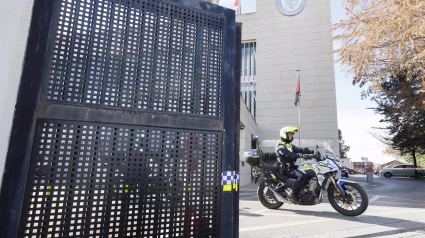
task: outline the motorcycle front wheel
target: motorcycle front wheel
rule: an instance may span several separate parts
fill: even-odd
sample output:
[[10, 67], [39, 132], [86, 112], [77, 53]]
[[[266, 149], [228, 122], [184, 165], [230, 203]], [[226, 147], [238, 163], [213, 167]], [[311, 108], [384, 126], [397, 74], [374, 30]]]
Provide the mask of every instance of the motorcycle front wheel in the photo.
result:
[[346, 216], [357, 216], [363, 213], [367, 209], [368, 205], [368, 197], [366, 192], [359, 184], [355, 183], [347, 183], [343, 185], [343, 186], [346, 191], [347, 195], [340, 194], [334, 186], [329, 187], [328, 192], [328, 198], [331, 205], [335, 210], [342, 214]]
[[273, 189], [275, 185], [272, 184], [268, 185], [263, 181], [259, 186], [257, 190], [257, 196], [259, 200], [262, 204], [265, 207], [269, 209], [276, 209], [280, 208], [283, 204], [283, 202], [281, 202], [277, 201], [270, 197], [266, 195], [267, 190], [267, 186], [271, 186]]

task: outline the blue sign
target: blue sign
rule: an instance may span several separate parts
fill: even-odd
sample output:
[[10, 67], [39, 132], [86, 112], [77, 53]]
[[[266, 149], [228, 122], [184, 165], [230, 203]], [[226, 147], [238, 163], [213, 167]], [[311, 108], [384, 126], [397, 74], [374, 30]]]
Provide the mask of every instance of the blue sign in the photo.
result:
[[363, 160], [363, 161], [367, 159], [364, 157], [362, 157], [361, 160]]

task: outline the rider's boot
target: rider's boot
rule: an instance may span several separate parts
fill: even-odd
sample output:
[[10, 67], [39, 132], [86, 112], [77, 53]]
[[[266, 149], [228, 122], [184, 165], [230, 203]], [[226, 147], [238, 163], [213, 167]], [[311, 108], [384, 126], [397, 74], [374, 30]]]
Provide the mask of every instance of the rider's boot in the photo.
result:
[[298, 195], [299, 193], [298, 191], [291, 189], [288, 193], [288, 195], [292, 202], [293, 201], [295, 203], [299, 203]]

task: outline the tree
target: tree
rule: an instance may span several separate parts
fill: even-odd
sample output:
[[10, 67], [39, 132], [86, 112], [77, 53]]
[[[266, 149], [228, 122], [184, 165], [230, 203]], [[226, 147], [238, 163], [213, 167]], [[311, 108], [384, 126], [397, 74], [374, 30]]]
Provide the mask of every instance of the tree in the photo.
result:
[[[417, 165], [422, 166], [420, 167], [425, 167], [425, 155], [418, 155], [420, 154], [416, 155], [417, 161]], [[403, 157], [403, 159], [406, 163], [413, 164], [414, 162], [414, 160], [412, 156], [411, 155], [407, 155]]]
[[344, 141], [342, 136], [342, 132], [339, 128], [338, 130], [339, 137], [339, 141], [340, 157], [343, 158], [347, 158], [347, 154], [350, 150], [350, 146], [346, 145], [345, 146], [345, 141]]
[[[389, 146], [389, 149], [396, 151], [402, 156], [410, 155], [415, 166], [417, 166], [417, 154], [425, 153], [425, 112], [414, 106], [416, 100], [418, 87], [413, 84], [417, 79], [417, 75], [413, 75], [410, 81], [407, 76], [408, 71], [401, 71], [391, 77], [381, 85], [382, 91], [371, 98], [377, 103], [377, 107], [372, 109], [378, 114], [385, 116], [381, 121], [384, 126], [376, 129], [380, 129], [384, 133], [375, 133], [374, 136], [383, 143]], [[396, 95], [404, 94], [402, 99]], [[417, 171], [414, 176], [417, 178]]]
[[[425, 1], [421, 0], [345, 0], [344, 6], [348, 19], [334, 24], [332, 29], [337, 32], [331, 40], [341, 42], [341, 47], [332, 53], [336, 53], [336, 61], [343, 65], [346, 72], [354, 76], [353, 84], [357, 84], [361, 87], [366, 86], [366, 96], [373, 93], [382, 92], [382, 83], [387, 80], [389, 75], [395, 75], [401, 70], [407, 71], [407, 78], [409, 82], [415, 74], [419, 90], [414, 105], [421, 110], [425, 110], [425, 19]], [[403, 97], [401, 93], [398, 97]]]

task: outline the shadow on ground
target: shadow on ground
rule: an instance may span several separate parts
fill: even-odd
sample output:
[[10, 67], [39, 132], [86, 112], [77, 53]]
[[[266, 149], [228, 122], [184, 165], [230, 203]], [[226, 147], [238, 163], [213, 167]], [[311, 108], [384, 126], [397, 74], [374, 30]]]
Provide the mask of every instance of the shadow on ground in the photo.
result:
[[[392, 218], [383, 216], [371, 215], [363, 215], [356, 217], [349, 217], [338, 214], [334, 212], [322, 211], [324, 212], [316, 211], [292, 210], [288, 210], [289, 212], [301, 215], [312, 217], [316, 217], [338, 219], [348, 221], [358, 222], [368, 224], [376, 224], [374, 225], [384, 226], [397, 229], [391, 231], [375, 233], [368, 234], [367, 236], [354, 236], [351, 238], [370, 237], [377, 237], [379, 236], [395, 234], [407, 232], [415, 230], [425, 231], [425, 223], [402, 219], [396, 218]], [[409, 228], [406, 227], [407, 222], [409, 224]]]
[[[352, 221], [354, 222], [368, 224], [368, 225], [373, 224], [381, 226], [385, 226], [396, 230], [366, 234], [368, 235], [355, 236], [351, 236], [350, 238], [357, 238], [378, 237], [399, 234], [407, 232], [417, 232], [425, 234], [425, 223], [402, 219], [375, 215], [363, 215], [355, 217], [350, 217], [342, 215], [336, 212], [320, 211], [316, 211], [294, 210], [293, 209], [285, 211], [291, 214], [295, 214], [303, 216], [307, 216], [310, 218], [324, 218], [339, 219], [345, 221]], [[262, 214], [250, 213], [248, 208], [240, 208], [239, 215], [251, 217], [258, 217], [267, 216], [267, 214]], [[285, 209], [278, 209], [283, 212]]]

